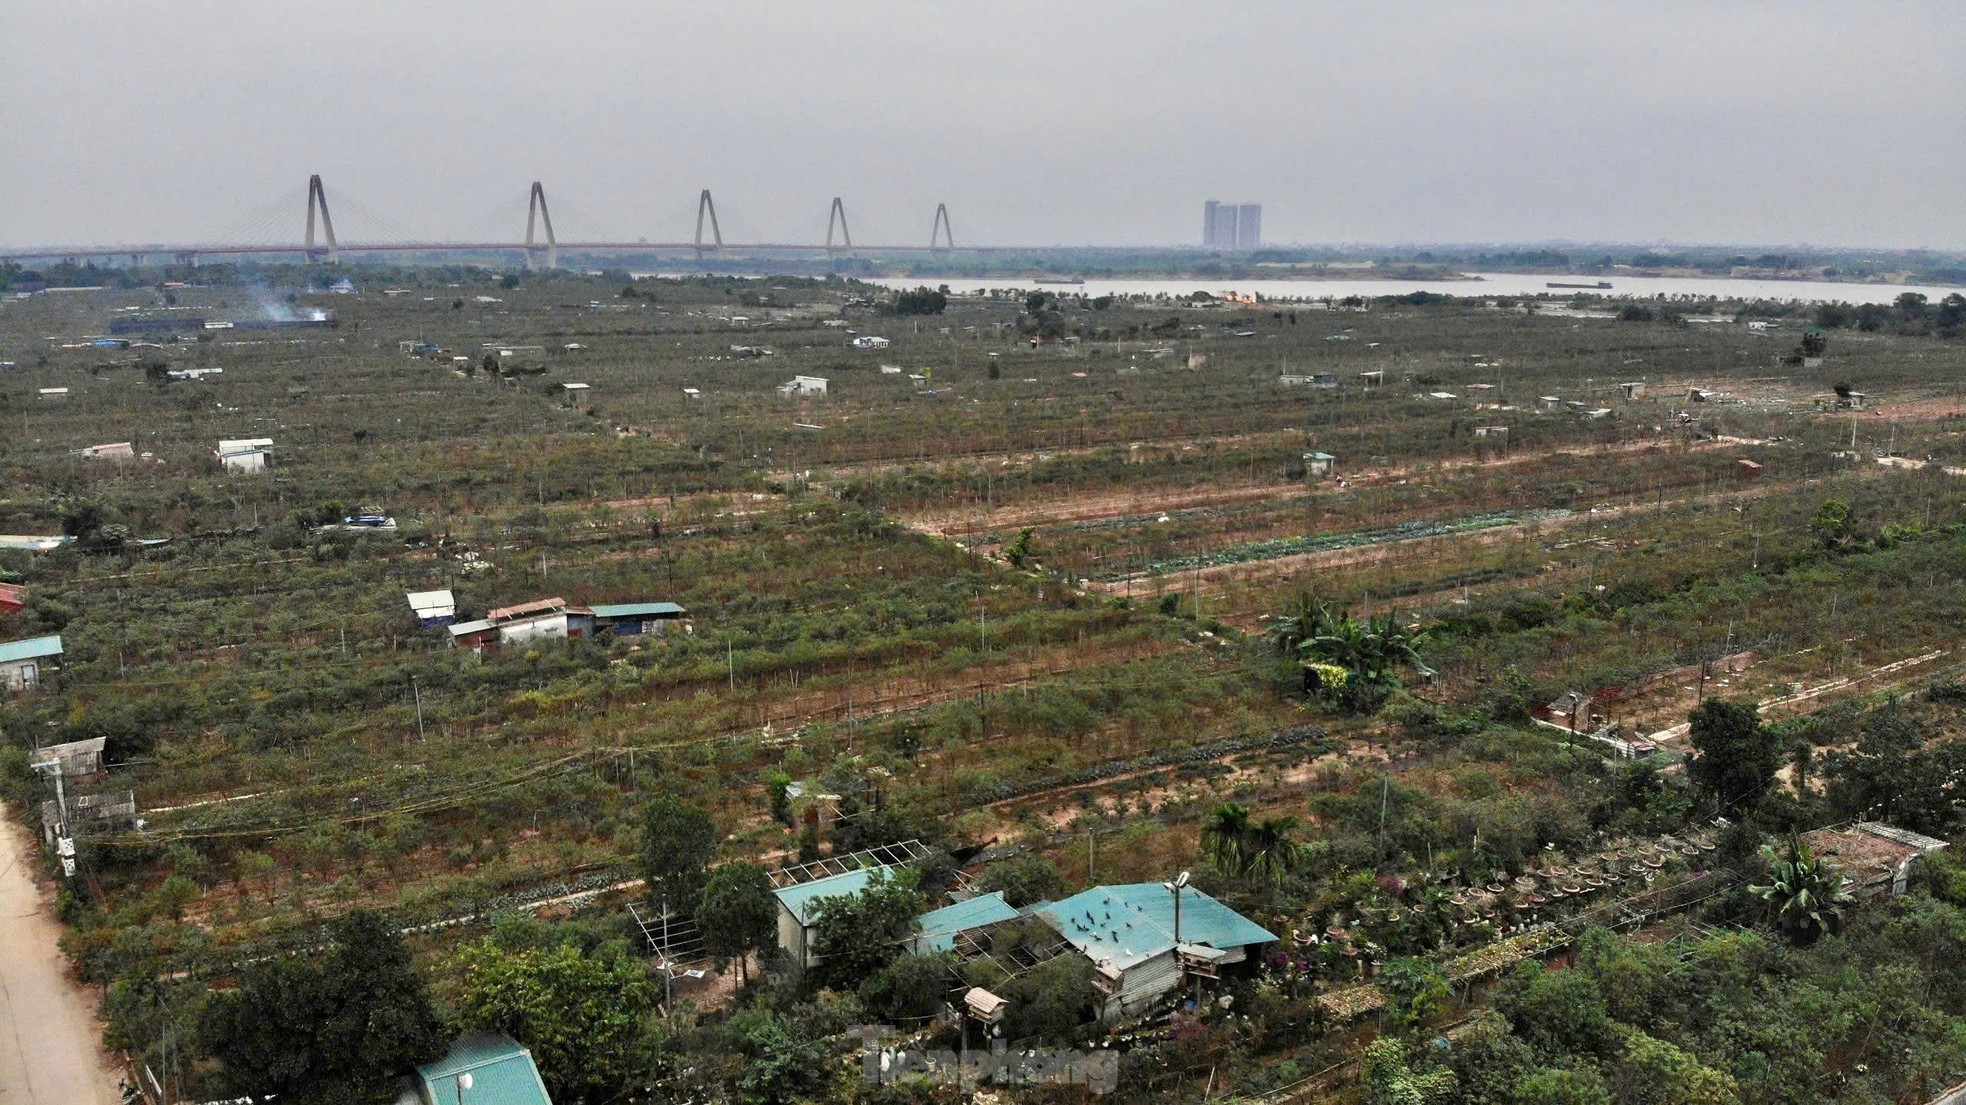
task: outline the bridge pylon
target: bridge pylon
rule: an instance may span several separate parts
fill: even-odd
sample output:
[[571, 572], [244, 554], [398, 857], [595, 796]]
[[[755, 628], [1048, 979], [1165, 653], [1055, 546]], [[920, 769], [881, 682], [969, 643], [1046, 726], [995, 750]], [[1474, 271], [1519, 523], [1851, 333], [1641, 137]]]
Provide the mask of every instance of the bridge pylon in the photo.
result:
[[826, 248], [829, 252], [834, 249], [834, 228], [836, 220], [844, 243], [844, 249], [850, 252], [853, 246], [842, 199], [836, 195], [833, 199], [829, 213], [826, 240]]
[[322, 252], [316, 249], [316, 210], [318, 206], [321, 227], [325, 236], [327, 261], [331, 264], [339, 264], [339, 253], [321, 175], [315, 174], [310, 176], [308, 188], [305, 247], [305, 255], [310, 262], [320, 261]]
[[[938, 203], [931, 232], [930, 250], [947, 249], [954, 249], [953, 233], [945, 203]], [[938, 240], [946, 236], [946, 244], [938, 246]]]
[[540, 268], [539, 248], [536, 244], [535, 224], [542, 223], [545, 235], [544, 259], [546, 268], [558, 268], [558, 247], [542, 183], [534, 180], [529, 195], [525, 250], [528, 270]]
[[694, 244], [699, 256], [706, 248], [703, 237], [704, 221], [707, 213], [715, 245], [710, 247], [721, 253], [724, 245], [710, 189], [704, 188], [700, 194], [695, 233]]

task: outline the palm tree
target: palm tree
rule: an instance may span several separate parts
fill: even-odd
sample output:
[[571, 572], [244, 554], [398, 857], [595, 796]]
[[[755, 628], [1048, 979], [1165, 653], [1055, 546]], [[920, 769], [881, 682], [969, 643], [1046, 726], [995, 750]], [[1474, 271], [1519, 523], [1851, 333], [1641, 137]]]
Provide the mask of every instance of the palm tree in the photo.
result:
[[1855, 900], [1846, 888], [1847, 881], [1822, 859], [1811, 854], [1792, 834], [1788, 839], [1785, 854], [1779, 854], [1769, 845], [1762, 845], [1761, 854], [1770, 866], [1770, 880], [1767, 884], [1750, 886], [1749, 890], [1775, 907], [1775, 918], [1799, 945], [1811, 943], [1825, 933], [1835, 931], [1840, 923], [1842, 906]]
[[1238, 873], [1243, 869], [1251, 828], [1250, 811], [1236, 802], [1226, 802], [1216, 807], [1203, 827], [1201, 836], [1204, 847], [1217, 868], [1227, 872]]
[[1281, 876], [1295, 871], [1300, 867], [1303, 856], [1303, 849], [1291, 836], [1298, 826], [1297, 818], [1289, 816], [1264, 818], [1250, 826], [1245, 837], [1240, 874], [1257, 877], [1265, 882], [1276, 882]]

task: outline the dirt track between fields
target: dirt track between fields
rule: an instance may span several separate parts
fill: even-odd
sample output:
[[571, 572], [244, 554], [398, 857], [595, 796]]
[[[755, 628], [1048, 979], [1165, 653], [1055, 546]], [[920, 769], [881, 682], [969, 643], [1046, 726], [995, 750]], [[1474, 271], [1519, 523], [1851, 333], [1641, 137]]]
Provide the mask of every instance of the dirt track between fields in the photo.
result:
[[119, 1070], [100, 1049], [101, 1030], [90, 993], [71, 978], [57, 943], [62, 931], [53, 914], [51, 896], [32, 877], [37, 867], [34, 842], [4, 806], [0, 806], [0, 1014], [0, 1101], [12, 1105], [121, 1105]]

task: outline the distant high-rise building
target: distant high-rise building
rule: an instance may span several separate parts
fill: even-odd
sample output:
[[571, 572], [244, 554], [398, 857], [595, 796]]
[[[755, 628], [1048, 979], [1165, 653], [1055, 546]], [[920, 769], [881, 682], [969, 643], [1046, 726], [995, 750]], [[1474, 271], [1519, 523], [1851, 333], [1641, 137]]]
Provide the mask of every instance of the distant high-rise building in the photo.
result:
[[1237, 249], [1252, 250], [1259, 248], [1261, 244], [1261, 232], [1262, 208], [1260, 204], [1243, 204], [1238, 206], [1236, 239], [1235, 244]]
[[1261, 204], [1235, 204], [1209, 200], [1204, 203], [1204, 247], [1218, 249], [1254, 249], [1260, 247]]

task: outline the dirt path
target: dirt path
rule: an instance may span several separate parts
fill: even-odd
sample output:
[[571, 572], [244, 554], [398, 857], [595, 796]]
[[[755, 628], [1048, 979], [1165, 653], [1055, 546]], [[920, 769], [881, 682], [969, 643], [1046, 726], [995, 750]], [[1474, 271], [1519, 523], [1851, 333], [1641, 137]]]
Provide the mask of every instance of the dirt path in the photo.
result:
[[99, 1048], [101, 1032], [89, 994], [67, 976], [67, 965], [56, 944], [61, 931], [46, 896], [32, 878], [34, 846], [26, 833], [0, 805], [0, 1015], [0, 1101], [12, 1105], [121, 1105], [120, 1074]]

